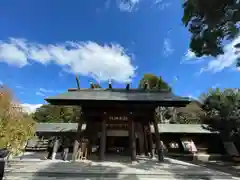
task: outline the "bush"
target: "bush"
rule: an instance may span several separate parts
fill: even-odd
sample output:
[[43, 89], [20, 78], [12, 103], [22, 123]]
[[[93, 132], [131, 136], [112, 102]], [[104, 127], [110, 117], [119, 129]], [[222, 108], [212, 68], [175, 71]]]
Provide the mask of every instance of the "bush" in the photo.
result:
[[35, 135], [35, 123], [29, 115], [24, 114], [21, 107], [18, 103], [14, 103], [12, 94], [10, 90], [6, 88], [2, 87], [3, 88], [0, 88], [0, 138], [0, 148], [7, 148], [11, 153], [12, 154], [16, 154], [20, 152], [24, 147], [28, 139]]

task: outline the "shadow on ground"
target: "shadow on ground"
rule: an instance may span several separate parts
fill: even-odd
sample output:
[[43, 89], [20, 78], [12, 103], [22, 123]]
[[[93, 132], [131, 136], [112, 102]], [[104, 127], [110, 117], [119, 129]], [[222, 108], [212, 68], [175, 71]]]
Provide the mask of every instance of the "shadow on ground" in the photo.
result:
[[113, 156], [107, 156], [105, 162], [99, 162], [96, 157], [93, 156], [91, 160], [89, 161], [66, 162], [58, 160], [54, 161], [49, 160], [43, 161], [36, 165], [35, 172], [33, 167], [29, 167], [29, 173], [24, 172], [25, 176], [32, 176], [30, 180], [38, 180], [42, 177], [53, 177], [59, 179], [79, 180], [84, 179], [92, 180], [101, 179], [116, 179], [127, 180], [152, 179], [150, 178], [159, 179], [197, 179], [201, 180], [224, 179], [231, 179], [232, 176], [203, 167], [179, 161], [166, 157], [164, 162], [160, 163], [156, 159], [152, 159], [140, 157], [138, 157], [138, 162], [132, 164], [128, 157]]
[[183, 158], [185, 157], [176, 157], [174, 158], [183, 161], [189, 162], [193, 164], [198, 165], [202, 167], [209, 168], [226, 173], [230, 174], [235, 177], [240, 177], [240, 169], [236, 167], [240, 167], [240, 163], [236, 163], [228, 161], [218, 161], [214, 162], [208, 161], [210, 162], [200, 161], [193, 161], [185, 159]]

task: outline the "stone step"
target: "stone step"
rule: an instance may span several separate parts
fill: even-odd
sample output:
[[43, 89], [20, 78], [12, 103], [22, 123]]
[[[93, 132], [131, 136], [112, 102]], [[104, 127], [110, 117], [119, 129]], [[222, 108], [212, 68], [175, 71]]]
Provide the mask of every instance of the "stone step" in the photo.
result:
[[215, 180], [225, 179], [227, 180], [232, 179], [232, 176], [224, 173], [219, 172], [202, 167], [194, 165], [187, 165], [190, 163], [178, 162], [175, 160], [171, 162], [160, 163], [153, 161], [148, 161], [141, 163], [133, 164], [129, 163], [109, 162], [74, 162], [52, 161], [46, 160], [48, 161], [28, 162], [30, 161], [11, 162], [11, 166], [6, 167], [5, 176], [5, 180], [16, 180], [14, 179], [23, 180], [47, 180], [60, 179], [65, 180], [67, 179], [72, 180], [83, 179], [87, 180], [98, 179], [127, 179], [131, 180], [142, 179], [146, 180], [149, 179], [151, 180], [156, 179], [167, 179], [171, 180], [178, 179], [208, 179]]
[[4, 180], [53, 180], [101, 180], [99, 179], [106, 180], [104, 179], [110, 180], [114, 180], [118, 179], [125, 180], [149, 180], [157, 180], [161, 179], [166, 180], [194, 180], [204, 180], [208, 179], [215, 180], [230, 180], [234, 178], [230, 177], [221, 177], [223, 176], [216, 177], [201, 175], [184, 176], [168, 175], [160, 175], [160, 174], [152, 176], [133, 174], [123, 174], [115, 176], [116, 175], [106, 175], [108, 174], [96, 176], [91, 175], [87, 176], [80, 174], [78, 176], [74, 176], [69, 174], [63, 176], [61, 173], [61, 177], [59, 174], [47, 174], [43, 176], [34, 174], [35, 175], [25, 174], [16, 174], [14, 175], [8, 175], [4, 177]]
[[163, 179], [207, 179], [207, 178], [212, 180], [223, 179], [229, 180], [233, 177], [229, 175], [214, 175], [205, 173], [185, 172], [170, 174], [172, 173], [154, 173], [156, 174], [151, 173], [147, 174], [145, 173], [141, 174], [133, 173], [126, 173], [122, 172], [118, 173], [98, 172], [94, 171], [90, 172], [73, 172], [75, 171], [69, 172], [51, 172], [41, 171], [39, 172], [5, 172], [5, 179], [13, 179], [16, 177], [21, 178], [38, 180], [43, 179], [49, 180], [54, 179], [70, 179], [70, 180], [78, 178], [93, 179], [97, 178], [104, 179], [155, 179], [153, 178]]

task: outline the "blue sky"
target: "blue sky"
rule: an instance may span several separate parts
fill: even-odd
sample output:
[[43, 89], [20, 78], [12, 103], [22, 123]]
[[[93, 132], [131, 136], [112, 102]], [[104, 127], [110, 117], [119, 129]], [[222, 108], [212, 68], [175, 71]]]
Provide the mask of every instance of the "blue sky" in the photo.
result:
[[66, 91], [69, 87], [76, 87], [74, 73], [78, 73], [81, 81], [81, 87], [89, 87], [89, 80], [99, 81], [102, 86], [106, 86], [106, 79], [113, 79], [114, 87], [124, 87], [126, 82], [131, 78], [131, 86], [136, 87], [141, 76], [145, 73], [152, 73], [160, 76], [172, 86], [174, 91], [177, 95], [198, 97], [203, 92], [212, 87], [224, 88], [229, 87], [238, 88], [239, 73], [235, 66], [235, 57], [232, 50], [233, 42], [239, 42], [239, 38], [225, 47], [225, 54], [215, 59], [204, 57], [197, 60], [192, 52], [188, 50], [190, 35], [181, 22], [182, 12], [181, 1], [167, 0], [130, 0], [130, 5], [122, 0], [92, 0], [84, 1], [74, 0], [70, 1], [48, 0], [37, 1], [33, 0], [18, 1], [14, 0], [1, 0], [0, 5], [0, 82], [12, 88], [17, 98], [24, 104], [36, 105], [44, 103], [44, 97]]

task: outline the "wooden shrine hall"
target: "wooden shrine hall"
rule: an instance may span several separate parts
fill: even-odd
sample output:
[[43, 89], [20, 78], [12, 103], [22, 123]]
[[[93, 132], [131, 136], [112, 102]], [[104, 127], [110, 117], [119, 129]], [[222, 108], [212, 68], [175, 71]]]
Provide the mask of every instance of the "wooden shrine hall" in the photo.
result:
[[[113, 89], [111, 83], [109, 83], [109, 87], [105, 89], [103, 88], [95, 88], [91, 84], [91, 88], [87, 89], [81, 89], [78, 84], [78, 88], [68, 90], [68, 92], [44, 99], [52, 105], [61, 105], [65, 106], [74, 105], [81, 106], [81, 117], [79, 123], [77, 132], [75, 137], [75, 141], [73, 151], [73, 161], [79, 148], [79, 142], [82, 137], [83, 136], [88, 139], [90, 146], [94, 144], [99, 144], [98, 156], [100, 160], [104, 160], [108, 149], [112, 142], [117, 140], [110, 137], [112, 132], [116, 135], [119, 131], [127, 133], [126, 138], [122, 140], [125, 147], [125, 153], [130, 156], [132, 161], [136, 161], [137, 148], [139, 154], [146, 154], [150, 152], [152, 156], [154, 153], [153, 149], [152, 136], [150, 132], [150, 124], [154, 124], [156, 148], [159, 161], [163, 161], [163, 149], [160, 142], [160, 138], [158, 126], [156, 119], [156, 113], [155, 109], [160, 106], [171, 107], [180, 107], [185, 106], [190, 102], [190, 98], [176, 96], [171, 92], [167, 90], [149, 90], [147, 82], [143, 89], [131, 89], [128, 83], [125, 88], [119, 89]], [[81, 128], [83, 123], [87, 124], [85, 132], [81, 133]]]

